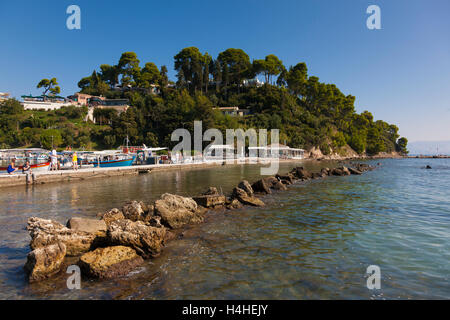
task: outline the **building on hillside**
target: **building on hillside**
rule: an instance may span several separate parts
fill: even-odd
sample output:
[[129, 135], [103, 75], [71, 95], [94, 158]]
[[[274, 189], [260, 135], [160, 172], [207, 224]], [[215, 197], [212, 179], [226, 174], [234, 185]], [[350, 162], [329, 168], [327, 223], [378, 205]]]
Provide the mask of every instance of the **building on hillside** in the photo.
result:
[[40, 96], [24, 95], [20, 97], [24, 100], [20, 103], [22, 104], [25, 110], [44, 110], [48, 111], [52, 110], [56, 110], [64, 106], [68, 106], [73, 104], [67, 99], [63, 97], [59, 96], [50, 96], [42, 95]]
[[128, 99], [101, 99], [98, 97], [93, 97], [89, 99], [89, 104], [88, 113], [85, 121], [89, 120], [93, 121], [95, 124], [96, 120], [94, 116], [94, 111], [97, 109], [112, 109], [116, 110], [118, 114], [123, 113], [121, 112], [126, 112], [130, 106], [128, 105], [129, 101]]
[[249, 151], [253, 150], [258, 152], [258, 157], [263, 158], [269, 158], [292, 159], [304, 159], [304, 149], [292, 148], [283, 144], [275, 143], [267, 146], [261, 147], [248, 147]]
[[236, 116], [240, 116], [241, 117], [249, 114], [250, 113], [248, 109], [240, 109], [240, 108], [236, 106], [234, 107], [213, 107], [213, 110], [217, 110], [221, 111], [224, 115]]
[[10, 98], [10, 94], [8, 93], [6, 93], [0, 92], [0, 102], [5, 101], [3, 100], [8, 100]]
[[246, 87], [250, 87], [254, 86], [255, 87], [262, 87], [264, 84], [265, 83], [256, 78], [253, 79], [249, 79], [243, 80], [243, 85]]

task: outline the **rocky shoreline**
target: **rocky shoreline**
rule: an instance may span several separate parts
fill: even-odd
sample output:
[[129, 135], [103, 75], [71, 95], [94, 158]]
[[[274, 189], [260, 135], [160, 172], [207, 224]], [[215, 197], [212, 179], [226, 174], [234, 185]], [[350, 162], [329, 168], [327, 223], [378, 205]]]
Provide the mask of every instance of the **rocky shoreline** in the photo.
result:
[[165, 193], [159, 199], [151, 203], [140, 201], [132, 201], [125, 204], [121, 209], [115, 208], [100, 214], [97, 219], [71, 218], [65, 226], [56, 221], [33, 217], [28, 218], [27, 229], [31, 238], [30, 247], [32, 251], [28, 253], [24, 269], [30, 283], [49, 279], [63, 271], [69, 265], [69, 261], [75, 261], [85, 278], [108, 279], [124, 276], [147, 260], [158, 256], [169, 241], [174, 241], [184, 226], [203, 222], [208, 211], [216, 209], [234, 210], [247, 206], [261, 207], [265, 205], [259, 196], [278, 191], [287, 190], [288, 186], [299, 181], [304, 181], [334, 176], [359, 175], [375, 168], [367, 164], [359, 163], [351, 167], [342, 166], [334, 169], [324, 168], [317, 172], [310, 172], [301, 167], [296, 167], [286, 174], [265, 177], [251, 184], [245, 180], [241, 181], [228, 196], [222, 194], [213, 186], [202, 194], [191, 198]]

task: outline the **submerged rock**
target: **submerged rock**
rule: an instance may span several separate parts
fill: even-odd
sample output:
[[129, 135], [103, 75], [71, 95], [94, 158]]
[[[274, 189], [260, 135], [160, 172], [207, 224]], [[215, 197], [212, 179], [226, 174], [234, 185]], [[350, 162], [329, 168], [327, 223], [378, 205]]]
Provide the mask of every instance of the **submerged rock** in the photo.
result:
[[166, 231], [166, 228], [161, 228], [149, 226], [140, 221], [133, 222], [133, 221], [125, 219], [126, 220], [118, 220], [111, 223], [108, 227], [107, 235], [109, 242], [113, 245], [119, 245], [128, 246], [136, 250], [139, 255], [145, 258], [155, 257], [159, 255], [164, 244], [164, 239]]
[[91, 233], [83, 231], [78, 231], [70, 229], [55, 221], [34, 217], [28, 218], [28, 224], [27, 229], [32, 239], [29, 246], [34, 250], [35, 249], [45, 247], [60, 242], [64, 243], [66, 247], [66, 256], [76, 256], [86, 252], [94, 248], [96, 245], [104, 240], [104, 233]]
[[75, 217], [76, 218], [71, 218], [67, 223], [67, 227], [73, 230], [79, 231], [90, 232], [88, 233], [106, 232], [107, 228], [105, 221], [101, 220], [83, 218]]
[[49, 278], [59, 272], [64, 260], [66, 253], [66, 248], [65, 243], [59, 242], [47, 246], [38, 248], [28, 253], [27, 257], [27, 261], [24, 267], [25, 270], [28, 275], [29, 282], [34, 282], [44, 280]]
[[242, 203], [248, 205], [261, 207], [264, 206], [264, 202], [263, 202], [259, 199], [253, 196], [249, 196], [244, 190], [236, 186], [233, 190], [232, 197], [233, 199], [237, 199], [238, 200]]
[[135, 250], [129, 247], [123, 246], [112, 246], [114, 247], [98, 248], [81, 256], [78, 264], [84, 275], [92, 278], [109, 279], [124, 276], [144, 262], [143, 258], [137, 254]]
[[193, 199], [167, 193], [162, 195], [161, 199], [157, 200], [155, 203], [155, 214], [160, 216], [162, 224], [174, 229], [179, 228], [188, 223], [198, 223], [203, 222], [204, 218], [203, 216], [204, 212]]

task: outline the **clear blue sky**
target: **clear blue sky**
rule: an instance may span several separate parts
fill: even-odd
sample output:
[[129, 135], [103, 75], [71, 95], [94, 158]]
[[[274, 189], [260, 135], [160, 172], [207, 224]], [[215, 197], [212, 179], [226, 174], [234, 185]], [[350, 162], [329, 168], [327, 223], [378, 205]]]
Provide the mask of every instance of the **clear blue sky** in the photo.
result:
[[[0, 92], [9, 92], [16, 97], [26, 93], [39, 94], [36, 85], [41, 78], [57, 77], [64, 96], [77, 92], [77, 81], [88, 75], [102, 63], [116, 64], [122, 52], [135, 51], [143, 64], [149, 62], [168, 66], [171, 78], [175, 75], [173, 71], [173, 56], [181, 49], [188, 46], [196, 46], [203, 52], [208, 52], [213, 56], [230, 47], [244, 49], [252, 59], [259, 59], [268, 54], [276, 54], [286, 66], [306, 61], [310, 75], [318, 76], [322, 82], [335, 83], [344, 93], [356, 96], [357, 111], [370, 110], [375, 118], [399, 125], [401, 134], [412, 140], [450, 140], [450, 0], [397, 0], [393, 1], [365, 0], [288, 0], [166, 1], [46, 0], [42, 1], [0, 1]], [[367, 30], [366, 25], [366, 7], [375, 3], [381, 7], [382, 30]], [[73, 3], [81, 7], [82, 29], [69, 31], [66, 27], [66, 8]]]

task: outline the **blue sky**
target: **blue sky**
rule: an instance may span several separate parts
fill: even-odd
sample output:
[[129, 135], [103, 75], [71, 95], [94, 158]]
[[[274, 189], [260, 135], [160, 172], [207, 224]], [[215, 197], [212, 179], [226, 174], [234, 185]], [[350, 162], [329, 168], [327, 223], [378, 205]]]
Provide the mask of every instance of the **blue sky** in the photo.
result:
[[[149, 62], [168, 66], [170, 76], [174, 79], [173, 56], [184, 47], [193, 46], [216, 57], [219, 52], [231, 47], [244, 49], [253, 60], [263, 58], [268, 54], [276, 54], [286, 66], [306, 61], [310, 75], [318, 76], [322, 82], [335, 83], [344, 93], [356, 96], [356, 107], [359, 112], [369, 109], [375, 118], [399, 125], [401, 133], [411, 141], [426, 140], [450, 140], [450, 4], [449, 0], [398, 0], [392, 1], [366, 0], [312, 0], [168, 1], [45, 0], [41, 1], [1, 1], [0, 6], [0, 92], [9, 92], [16, 97], [25, 94], [40, 94], [36, 85], [41, 78], [57, 77], [64, 96], [77, 92], [77, 81], [88, 75], [102, 63], [116, 64], [122, 52], [135, 50], [142, 64]], [[66, 9], [71, 3], [81, 7], [81, 30], [67, 30], [66, 25]], [[366, 9], [371, 3], [381, 7], [381, 30], [368, 30], [366, 26]]]

